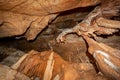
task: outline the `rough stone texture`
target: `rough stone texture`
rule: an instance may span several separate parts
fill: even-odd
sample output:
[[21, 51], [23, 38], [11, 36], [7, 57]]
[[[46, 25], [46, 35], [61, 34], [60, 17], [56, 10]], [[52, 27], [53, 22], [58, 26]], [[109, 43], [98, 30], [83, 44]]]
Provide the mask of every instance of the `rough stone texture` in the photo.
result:
[[1, 65], [0, 66], [0, 80], [30, 80], [30, 78], [29, 78], [23, 74], [20, 73], [14, 70], [9, 67]]
[[48, 24], [48, 22], [50, 22], [57, 16], [59, 12], [67, 10], [72, 9], [79, 7], [83, 7], [95, 5], [99, 3], [101, 1], [99, 0], [70, 0], [72, 1], [66, 0], [58, 0], [60, 1], [54, 0], [22, 0], [9, 0], [3, 1], [5, 0], [0, 0], [0, 37], [4, 37], [19, 36], [24, 37], [28, 40], [33, 40]]
[[100, 71], [107, 76], [114, 80], [119, 80], [120, 78], [120, 69], [119, 71], [120, 65], [120, 53], [119, 55], [120, 51], [120, 50], [113, 48], [103, 43], [99, 43], [95, 41], [92, 39], [91, 39], [88, 37], [84, 35], [83, 36], [84, 38], [87, 42], [89, 47], [88, 50], [91, 55], [93, 55], [94, 58]]
[[54, 0], [28, 0], [30, 1], [26, 0], [20, 0], [22, 1], [17, 0], [9, 0], [3, 1], [5, 0], [1, 0], [0, 3], [0, 10], [10, 11], [12, 12], [24, 14], [31, 15], [40, 15], [44, 16], [42, 15], [47, 15], [49, 14], [63, 11], [76, 8], [79, 7], [83, 7], [95, 5], [99, 3], [101, 1], [99, 0], [69, 0], [71, 1], [67, 0], [58, 0], [60, 1]]
[[[47, 80], [81, 80], [79, 79], [88, 80], [86, 79], [93, 80], [111, 80], [107, 78], [106, 77], [96, 73], [95, 69], [93, 65], [89, 63], [72, 63], [72, 64], [66, 61], [61, 57], [59, 55], [52, 51], [48, 51], [38, 52], [33, 50], [31, 51], [26, 54], [21, 58], [20, 59], [16, 64], [11, 67], [14, 69], [16, 69], [21, 72], [29, 76], [30, 77], [36, 78], [37, 76], [40, 79], [46, 80], [44, 76], [46, 75]], [[52, 79], [48, 78], [51, 74], [51, 78]], [[57, 78], [59, 79], [54, 79], [57, 77], [55, 76], [59, 76]], [[47, 70], [47, 69], [49, 65], [49, 70]], [[48, 71], [50, 71], [51, 69], [52, 73]], [[47, 76], [46, 73], [46, 69], [47, 71]], [[48, 64], [50, 63], [51, 65]], [[24, 60], [23, 58], [24, 56]], [[50, 58], [51, 57], [53, 58]]]
[[[42, 16], [32, 16], [21, 14], [17, 14], [12, 12], [4, 11], [0, 11], [0, 37], [8, 37], [20, 35], [26, 34], [24, 36], [29, 40], [31, 40], [35, 38], [38, 34], [40, 32], [48, 25], [48, 23], [51, 19], [52, 17], [53, 19], [54, 15]], [[27, 32], [27, 33], [24, 32], [28, 31]]]

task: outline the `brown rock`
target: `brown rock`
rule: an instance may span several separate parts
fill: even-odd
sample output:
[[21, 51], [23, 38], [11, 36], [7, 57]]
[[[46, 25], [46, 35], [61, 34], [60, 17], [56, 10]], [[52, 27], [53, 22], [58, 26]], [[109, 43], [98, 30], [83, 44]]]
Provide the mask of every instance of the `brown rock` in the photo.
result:
[[30, 80], [30, 78], [21, 73], [14, 70], [9, 67], [2, 65], [0, 65], [0, 80]]

